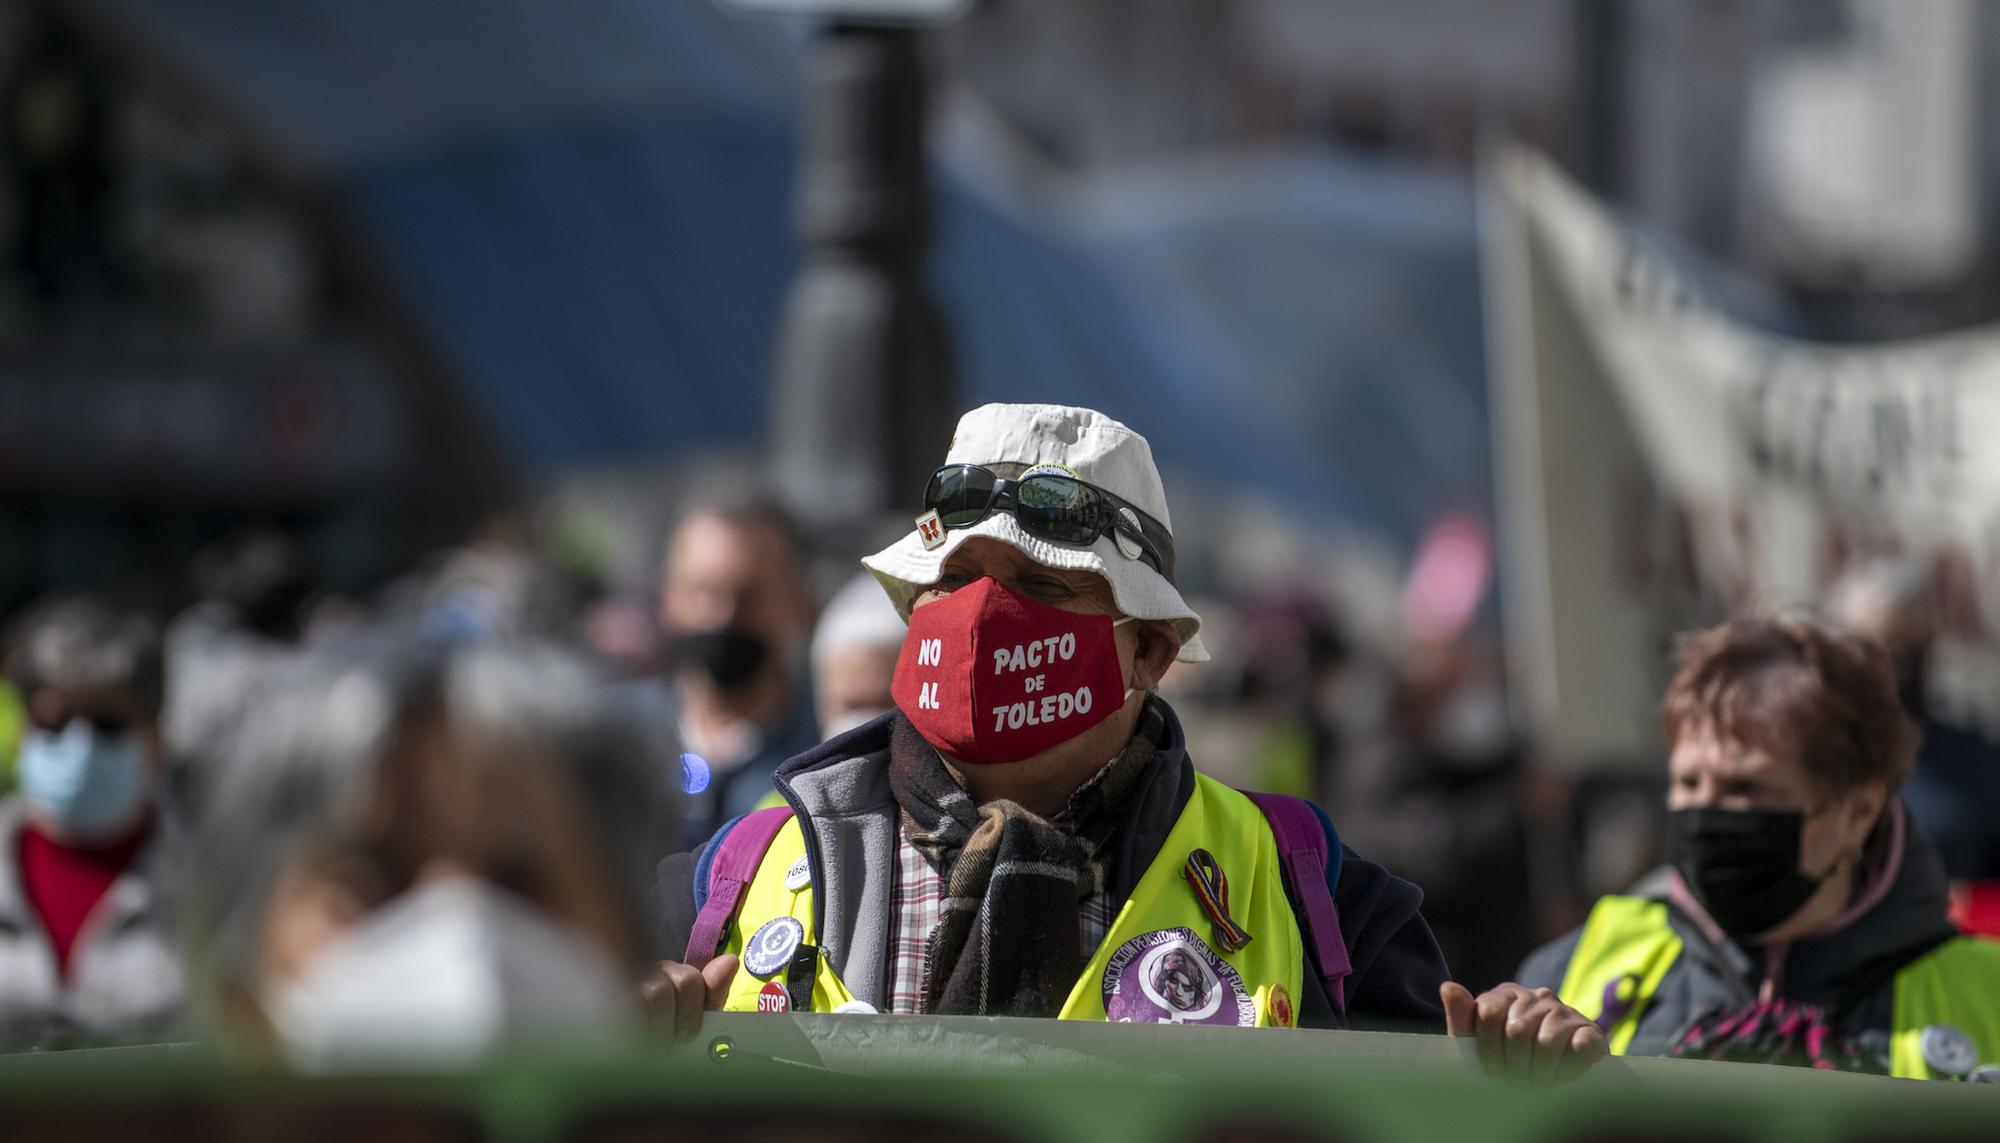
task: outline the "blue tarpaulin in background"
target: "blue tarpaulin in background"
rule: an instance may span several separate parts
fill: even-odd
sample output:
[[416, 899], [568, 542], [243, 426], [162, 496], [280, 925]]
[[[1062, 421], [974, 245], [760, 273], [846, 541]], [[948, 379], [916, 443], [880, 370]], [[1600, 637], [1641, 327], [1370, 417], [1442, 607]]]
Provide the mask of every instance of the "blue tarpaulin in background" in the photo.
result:
[[[799, 29], [733, 17], [707, 3], [648, 0], [95, 0], [334, 189], [394, 294], [453, 371], [514, 462], [528, 472], [760, 436], [772, 333], [794, 259], [789, 225]], [[1463, 181], [1323, 159], [1257, 161], [1206, 184], [1124, 177], [1051, 216], [1024, 215], [947, 170], [942, 173], [934, 281], [953, 321], [966, 401], [1047, 400], [1098, 406], [1146, 433], [1164, 463], [1270, 492], [1290, 507], [1408, 541], [1439, 508], [1487, 504], [1485, 408], [1471, 195]]]

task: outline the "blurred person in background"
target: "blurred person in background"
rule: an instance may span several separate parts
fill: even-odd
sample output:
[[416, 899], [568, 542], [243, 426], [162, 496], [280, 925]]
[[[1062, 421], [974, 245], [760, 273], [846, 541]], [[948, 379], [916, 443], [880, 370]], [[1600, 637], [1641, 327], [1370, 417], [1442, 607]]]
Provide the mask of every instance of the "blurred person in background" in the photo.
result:
[[183, 1011], [183, 979], [170, 929], [167, 824], [157, 809], [165, 755], [159, 723], [163, 683], [158, 629], [147, 618], [97, 600], [78, 598], [29, 609], [6, 641], [5, 672], [23, 700], [27, 721], [19, 749], [20, 792], [0, 805], [0, 1040], [13, 1047], [49, 1047], [165, 1038]]
[[1196, 616], [1174, 584], [1174, 544], [1160, 477], [1145, 438], [1094, 410], [1050, 405], [986, 405], [961, 418], [944, 465], [931, 477], [915, 531], [863, 561], [910, 624], [892, 683], [897, 710], [789, 761], [776, 775], [787, 806], [745, 819], [704, 850], [663, 861], [659, 878], [668, 927], [687, 936], [688, 963], [663, 965], [654, 998], [682, 1028], [696, 1009], [914, 1012], [1249, 1026], [1393, 1025], [1476, 1034], [1489, 1067], [1548, 1077], [1580, 1069], [1603, 1052], [1599, 1030], [1551, 996], [1508, 985], [1478, 998], [1453, 983], [1422, 916], [1418, 889], [1339, 845], [1326, 814], [1299, 799], [1254, 800], [1196, 771], [1174, 711], [1153, 693], [1172, 663], [1207, 661]]
[[1534, 913], [1521, 907], [1529, 876], [1525, 814], [1521, 793], [1525, 757], [1508, 715], [1500, 653], [1468, 632], [1459, 631], [1442, 641], [1414, 641], [1399, 665], [1381, 725], [1356, 728], [1330, 777], [1333, 800], [1347, 812], [1346, 834], [1352, 842], [1392, 862], [1425, 887], [1425, 912], [1458, 979], [1476, 987], [1511, 979], [1520, 960], [1546, 932], [1536, 932]]
[[803, 662], [814, 617], [803, 537], [790, 517], [773, 501], [752, 497], [700, 500], [684, 514], [665, 545], [659, 612], [679, 705], [682, 738], [689, 751], [687, 829], [688, 845], [699, 844], [729, 820], [751, 810], [772, 793], [771, 776], [778, 764], [819, 741]]
[[503, 521], [491, 525], [482, 536], [445, 553], [392, 589], [389, 611], [413, 621], [423, 633], [446, 642], [473, 643], [492, 638], [566, 642], [578, 633], [584, 593], [519, 526]]
[[1350, 690], [1359, 701], [1344, 704], [1346, 747], [1330, 776], [1333, 800], [1348, 814], [1349, 838], [1425, 886], [1425, 912], [1458, 979], [1477, 988], [1510, 979], [1522, 956], [1551, 931], [1537, 929], [1534, 910], [1522, 908], [1531, 879], [1524, 782], [1529, 776], [1523, 745], [1509, 717], [1502, 655], [1477, 620], [1493, 595], [1495, 563], [1492, 536], [1479, 514], [1453, 508], [1433, 518], [1416, 547], [1403, 581], [1397, 608], [1400, 645], [1391, 673]]
[[1668, 864], [1629, 893], [1600, 899], [1583, 927], [1528, 957], [1519, 979], [1549, 986], [1606, 1029], [1613, 1052], [1778, 1063], [1922, 1078], [2000, 1080], [2000, 943], [1958, 936], [1947, 918], [1944, 870], [1935, 849], [1909, 821], [1897, 797], [1911, 768], [1917, 740], [1899, 701], [1890, 657], [1872, 640], [1809, 620], [1738, 619], [1689, 638], [1661, 708], [1669, 778]]
[[895, 707], [891, 689], [895, 666], [908, 627], [871, 573], [862, 572], [841, 588], [827, 603], [815, 628], [811, 648], [812, 675], [820, 737], [828, 740], [889, 712]]
[[302, 552], [290, 537], [272, 530], [253, 530], [226, 538], [197, 553], [190, 570], [196, 601], [168, 623], [164, 640], [168, 682], [162, 722], [169, 756], [180, 764], [210, 756], [253, 693], [258, 679], [303, 638], [312, 591]]
[[606, 1043], [636, 1030], [643, 1019], [637, 987], [652, 925], [649, 875], [668, 834], [675, 791], [660, 778], [677, 747], [655, 709], [631, 704], [590, 662], [551, 645], [494, 638], [468, 642], [369, 631], [344, 638], [282, 666], [242, 722], [198, 801], [187, 899], [189, 971], [204, 1009], [235, 1055], [321, 1069], [381, 1060], [452, 1066], [496, 1050]]
[[1915, 561], [1876, 561], [1851, 568], [1829, 589], [1829, 611], [1838, 622], [1879, 642], [1890, 654], [1902, 703], [1918, 728], [1920, 739], [1916, 761], [1902, 797], [1912, 818], [1939, 849], [1948, 877], [1963, 881], [2000, 881], [2000, 746], [1974, 728], [1951, 721], [1937, 711], [1929, 688], [1932, 660], [1938, 639], [1928, 567]]
[[1247, 608], [1244, 618], [1246, 649], [1236, 700], [1260, 730], [1249, 750], [1252, 781], [1258, 789], [1304, 797], [1322, 797], [1339, 760], [1340, 729], [1336, 716], [1340, 683], [1351, 656], [1347, 641], [1323, 607], [1301, 592], [1258, 601]]

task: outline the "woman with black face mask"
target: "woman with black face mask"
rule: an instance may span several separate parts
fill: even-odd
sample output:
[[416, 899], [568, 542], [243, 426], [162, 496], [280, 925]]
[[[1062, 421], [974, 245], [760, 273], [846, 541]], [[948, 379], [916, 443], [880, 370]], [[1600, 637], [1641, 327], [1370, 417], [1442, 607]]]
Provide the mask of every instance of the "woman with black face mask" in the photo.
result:
[[1522, 984], [1545, 986], [1604, 1028], [1612, 1052], [1776, 1063], [1920, 1078], [2000, 1082], [2000, 943], [1960, 936], [1947, 920], [1946, 879], [1935, 849], [1911, 825], [1897, 798], [1917, 748], [1886, 651], [1859, 636], [1803, 620], [1742, 619], [1696, 634], [1683, 645], [1679, 668], [1661, 706], [1669, 753], [1666, 864], [1627, 894], [1600, 899], [1584, 926], [1530, 956], [1518, 973]]

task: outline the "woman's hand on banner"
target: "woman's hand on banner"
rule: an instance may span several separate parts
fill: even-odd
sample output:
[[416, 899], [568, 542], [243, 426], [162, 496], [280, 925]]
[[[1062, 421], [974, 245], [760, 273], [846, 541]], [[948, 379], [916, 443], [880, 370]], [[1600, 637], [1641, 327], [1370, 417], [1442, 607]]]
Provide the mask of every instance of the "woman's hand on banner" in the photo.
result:
[[1531, 989], [1507, 982], [1476, 996], [1457, 982], [1445, 982], [1440, 990], [1450, 1036], [1476, 1038], [1478, 1058], [1488, 1075], [1545, 1086], [1576, 1078], [1609, 1053], [1605, 1034], [1593, 1021], [1562, 1002], [1549, 988]]

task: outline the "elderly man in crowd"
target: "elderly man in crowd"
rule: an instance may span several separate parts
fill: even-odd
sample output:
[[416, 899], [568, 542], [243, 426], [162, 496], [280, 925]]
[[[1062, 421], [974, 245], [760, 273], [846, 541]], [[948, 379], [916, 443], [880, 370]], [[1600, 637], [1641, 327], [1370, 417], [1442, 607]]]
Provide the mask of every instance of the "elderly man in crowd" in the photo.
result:
[[160, 728], [163, 685], [159, 632], [146, 618], [90, 599], [74, 599], [31, 611], [9, 639], [6, 672], [23, 699], [27, 724], [18, 749], [19, 794], [0, 804], [0, 1041], [11, 1047], [47, 1047], [162, 1038], [173, 1028], [183, 1008], [183, 986], [167, 908], [159, 792], [165, 755]]
[[1243, 795], [1197, 772], [1174, 711], [1154, 693], [1173, 663], [1206, 661], [1198, 617], [1175, 587], [1175, 546], [1161, 481], [1143, 437], [1087, 408], [990, 404], [964, 416], [910, 535], [864, 561], [909, 623], [894, 676], [896, 710], [786, 762], [775, 777], [787, 806], [748, 816], [703, 850], [661, 863], [662, 905], [675, 932], [687, 934], [688, 963], [663, 965], [654, 1000], [692, 1030], [704, 1005], [734, 1010], [888, 1011], [1247, 1026], [1383, 1026], [1477, 1033], [1488, 1065], [1524, 1075], [1572, 1074], [1604, 1052], [1599, 1030], [1548, 993], [1505, 985], [1477, 998], [1453, 983], [1419, 910], [1420, 890], [1339, 845], [1327, 816], [1303, 801]]

